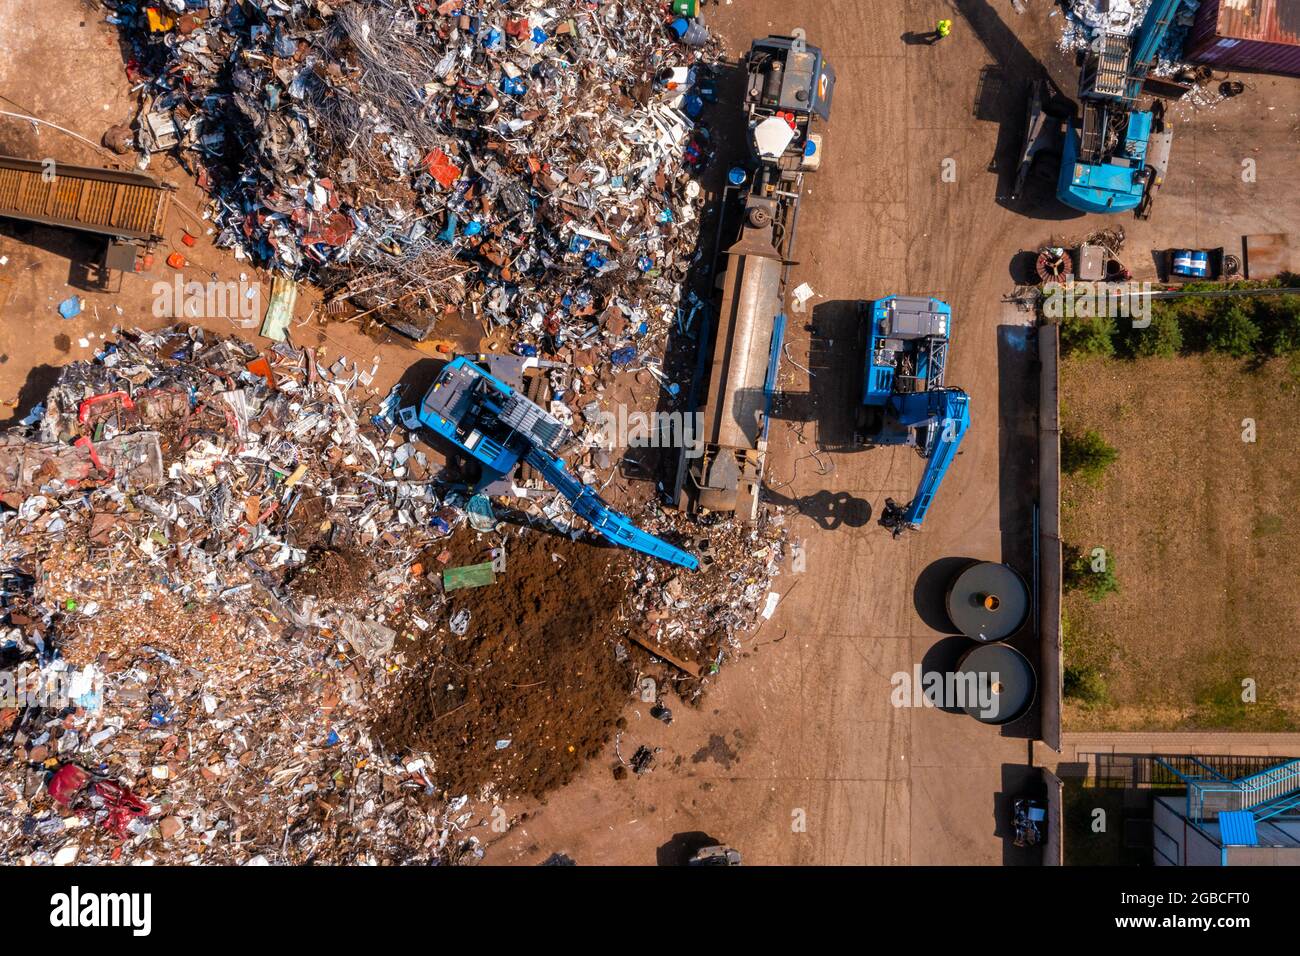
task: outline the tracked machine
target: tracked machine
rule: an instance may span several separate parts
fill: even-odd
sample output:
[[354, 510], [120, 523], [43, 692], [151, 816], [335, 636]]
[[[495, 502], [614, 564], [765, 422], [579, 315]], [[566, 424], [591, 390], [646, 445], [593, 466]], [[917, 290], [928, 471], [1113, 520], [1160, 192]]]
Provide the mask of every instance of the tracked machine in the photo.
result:
[[860, 338], [864, 359], [861, 396], [857, 406], [856, 441], [863, 446], [909, 446], [925, 460], [922, 476], [912, 500], [903, 506], [887, 498], [879, 522], [897, 537], [905, 530], [919, 530], [970, 426], [970, 399], [962, 389], [946, 386], [945, 375], [951, 334], [952, 308], [934, 296], [892, 296], [859, 304]]
[[478, 466], [479, 475], [472, 488], [488, 494], [512, 492], [514, 476], [522, 465], [534, 470], [539, 477], [565, 497], [574, 512], [586, 520], [599, 535], [616, 545], [632, 549], [689, 570], [698, 570], [698, 558], [635, 526], [629, 518], [615, 510], [567, 469], [560, 454], [573, 438], [567, 426], [526, 394], [525, 372], [539, 361], [515, 356], [483, 356], [479, 362], [462, 355], [452, 360], [441, 372], [420, 403], [409, 423], [424, 425], [450, 443]]
[[1143, 20], [1131, 35], [1104, 31], [1085, 56], [1079, 82], [1080, 106], [1072, 117], [1047, 79], [1036, 83], [1031, 94], [1025, 141], [1012, 198], [1022, 194], [1036, 158], [1059, 157], [1056, 196], [1066, 206], [1085, 212], [1108, 213], [1131, 211], [1139, 218], [1148, 219], [1154, 195], [1164, 181], [1174, 132], [1164, 120], [1163, 100], [1155, 100], [1149, 109], [1137, 107], [1164, 40], [1182, 0], [1152, 0]]

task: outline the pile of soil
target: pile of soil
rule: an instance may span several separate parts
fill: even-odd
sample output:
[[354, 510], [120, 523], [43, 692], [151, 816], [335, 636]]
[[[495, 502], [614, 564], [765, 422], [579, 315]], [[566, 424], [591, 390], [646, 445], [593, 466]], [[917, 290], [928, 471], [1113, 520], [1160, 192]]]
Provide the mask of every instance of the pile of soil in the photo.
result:
[[494, 585], [449, 593], [445, 619], [470, 611], [468, 630], [459, 637], [446, 630], [421, 642], [413, 677], [400, 687], [377, 721], [375, 734], [389, 751], [428, 753], [434, 758], [430, 776], [451, 794], [473, 793], [490, 783], [502, 794], [539, 796], [570, 781], [586, 761], [598, 756], [633, 689], [634, 673], [629, 663], [616, 659], [615, 646], [621, 635], [620, 609], [626, 595], [631, 557], [621, 551], [529, 529], [506, 540], [507, 566]]
[[373, 564], [366, 556], [351, 550], [317, 549], [309, 552], [307, 560], [294, 574], [289, 584], [295, 594], [342, 601], [362, 596], [372, 584]]

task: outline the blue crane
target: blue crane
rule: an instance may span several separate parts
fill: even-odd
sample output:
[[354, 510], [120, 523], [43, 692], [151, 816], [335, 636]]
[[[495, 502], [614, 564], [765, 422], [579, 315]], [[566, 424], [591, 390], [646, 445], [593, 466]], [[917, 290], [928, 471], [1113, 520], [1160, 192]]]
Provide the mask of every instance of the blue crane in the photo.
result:
[[951, 306], [934, 297], [892, 295], [880, 300], [862, 303], [860, 313], [864, 361], [862, 393], [858, 407], [856, 438], [863, 445], [912, 446], [926, 462], [916, 493], [906, 506], [887, 498], [879, 522], [897, 537], [906, 529], [919, 530], [970, 425], [969, 397], [962, 389], [944, 385], [951, 321]]
[[[1162, 110], [1140, 110], [1136, 107], [1161, 46], [1183, 0], [1153, 0], [1143, 20], [1132, 35], [1104, 32], [1085, 59], [1078, 88], [1082, 106], [1080, 115], [1066, 127], [1056, 196], [1066, 205], [1085, 212], [1107, 213], [1134, 210], [1144, 219], [1153, 194], [1164, 178], [1173, 131], [1164, 127]], [[1031, 115], [1031, 135], [1035, 124]]]
[[476, 491], [507, 478], [522, 461], [533, 468], [570, 503], [573, 510], [609, 541], [691, 570], [698, 569], [698, 558], [636, 527], [629, 518], [608, 506], [593, 490], [572, 476], [557, 453], [572, 438], [567, 426], [526, 396], [522, 390], [502, 380], [512, 371], [521, 373], [526, 362], [514, 356], [490, 356], [487, 362], [504, 377], [492, 374], [465, 356], [455, 358], [444, 368], [415, 411], [419, 421], [479, 463], [482, 472]]

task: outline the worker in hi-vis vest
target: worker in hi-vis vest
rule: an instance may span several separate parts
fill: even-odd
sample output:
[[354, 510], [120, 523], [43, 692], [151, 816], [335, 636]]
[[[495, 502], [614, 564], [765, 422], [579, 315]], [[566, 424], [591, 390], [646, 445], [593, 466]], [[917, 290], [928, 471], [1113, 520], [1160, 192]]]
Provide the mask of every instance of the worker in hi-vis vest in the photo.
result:
[[937, 21], [934, 34], [936, 40], [946, 38], [951, 33], [952, 21], [948, 19], [941, 19]]

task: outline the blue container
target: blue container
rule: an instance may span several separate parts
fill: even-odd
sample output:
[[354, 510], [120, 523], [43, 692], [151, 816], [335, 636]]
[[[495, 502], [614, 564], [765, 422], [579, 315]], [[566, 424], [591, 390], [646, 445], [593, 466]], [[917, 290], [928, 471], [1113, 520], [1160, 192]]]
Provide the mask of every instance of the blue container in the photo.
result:
[[1207, 278], [1209, 274], [1209, 256], [1207, 252], [1196, 250], [1176, 250], [1173, 255], [1173, 271], [1175, 275], [1192, 278]]

